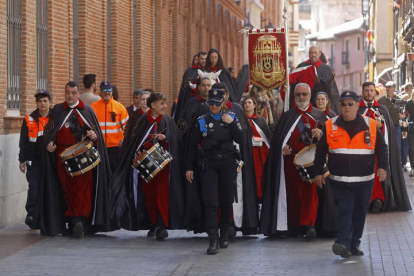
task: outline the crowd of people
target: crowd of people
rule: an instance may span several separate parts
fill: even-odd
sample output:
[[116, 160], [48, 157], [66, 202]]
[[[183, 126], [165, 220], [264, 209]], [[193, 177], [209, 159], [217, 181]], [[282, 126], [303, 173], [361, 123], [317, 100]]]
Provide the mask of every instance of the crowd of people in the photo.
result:
[[[414, 101], [411, 97], [412, 85], [405, 85], [405, 100], [396, 95], [394, 83], [386, 83], [387, 95], [377, 101], [375, 83], [365, 82], [361, 89], [362, 99], [353, 91], [344, 91], [339, 96], [330, 67], [320, 61], [321, 53], [317, 45], [309, 49], [309, 59], [289, 76], [291, 86], [277, 91], [266, 91], [248, 84], [248, 70], [241, 70], [237, 77], [234, 68], [226, 68], [218, 51], [214, 49], [195, 55], [192, 66], [185, 71], [178, 98], [171, 104], [165, 95], [148, 88], [132, 92], [132, 105], [125, 107], [115, 99], [119, 95], [115, 85], [103, 80], [98, 87], [95, 74], [86, 74], [83, 79], [83, 92], [76, 82], [70, 81], [64, 87], [65, 101], [50, 108], [51, 94], [45, 90], [35, 94], [37, 109], [25, 117], [21, 130], [19, 159], [21, 172], [26, 174], [29, 183], [26, 224], [33, 229], [40, 229], [43, 235], [66, 235], [75, 237], [116, 230], [121, 228], [133, 231], [148, 230], [147, 236], [162, 240], [168, 237], [168, 230], [184, 229], [196, 233], [207, 232], [209, 239], [207, 254], [217, 254], [220, 248], [227, 248], [239, 230], [243, 235], [289, 236], [302, 237], [311, 242], [318, 234], [336, 238], [332, 251], [344, 258], [363, 255], [359, 247], [367, 211], [411, 211], [403, 174], [408, 154], [414, 162], [414, 128], [410, 127], [414, 116]], [[286, 97], [291, 98], [289, 110], [279, 111]], [[171, 116], [166, 114], [169, 105], [173, 106]]]

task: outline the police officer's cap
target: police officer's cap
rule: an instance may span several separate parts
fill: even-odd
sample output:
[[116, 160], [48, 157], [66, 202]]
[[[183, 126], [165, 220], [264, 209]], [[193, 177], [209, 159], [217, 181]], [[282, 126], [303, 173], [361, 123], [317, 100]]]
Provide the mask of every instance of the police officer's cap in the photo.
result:
[[342, 101], [346, 99], [352, 99], [356, 101], [357, 102], [359, 102], [359, 97], [355, 92], [351, 91], [344, 91], [343, 93], [342, 91], [339, 101]]
[[113, 87], [110, 82], [104, 81], [102, 81], [100, 85], [100, 89], [104, 90], [105, 89], [109, 89], [113, 88]]
[[36, 99], [41, 96], [47, 96], [50, 100], [51, 98], [50, 94], [49, 92], [45, 90], [42, 90], [38, 92], [34, 95], [36, 98]]
[[396, 84], [392, 81], [388, 81], [385, 85], [385, 87], [396, 87]]
[[221, 89], [210, 89], [209, 91], [208, 100], [210, 101], [214, 101], [221, 102], [225, 99], [224, 98], [225, 91]]

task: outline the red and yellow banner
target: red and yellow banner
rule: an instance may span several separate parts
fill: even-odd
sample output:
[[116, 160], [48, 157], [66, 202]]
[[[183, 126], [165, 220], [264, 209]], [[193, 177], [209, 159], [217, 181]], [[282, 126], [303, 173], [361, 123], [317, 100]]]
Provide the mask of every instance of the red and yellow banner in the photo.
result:
[[261, 32], [258, 30], [255, 32], [249, 31], [249, 44], [248, 49], [249, 57], [250, 83], [266, 90], [273, 90], [286, 82], [287, 66], [286, 41], [286, 36], [284, 29], [278, 30], [275, 29], [271, 30], [266, 30]]

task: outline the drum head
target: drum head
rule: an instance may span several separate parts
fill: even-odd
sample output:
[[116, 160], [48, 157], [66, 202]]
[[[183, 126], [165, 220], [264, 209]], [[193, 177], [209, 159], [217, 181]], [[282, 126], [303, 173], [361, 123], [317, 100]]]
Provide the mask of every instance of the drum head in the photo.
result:
[[295, 158], [295, 159], [294, 163], [300, 166], [308, 165], [309, 164], [313, 163], [313, 162], [315, 158], [316, 146], [314, 145], [305, 148], [300, 151]]
[[92, 146], [92, 142], [88, 141], [83, 141], [70, 147], [63, 152], [62, 152], [61, 156], [64, 158], [68, 156], [72, 156], [74, 152], [76, 152], [80, 153], [85, 151]]

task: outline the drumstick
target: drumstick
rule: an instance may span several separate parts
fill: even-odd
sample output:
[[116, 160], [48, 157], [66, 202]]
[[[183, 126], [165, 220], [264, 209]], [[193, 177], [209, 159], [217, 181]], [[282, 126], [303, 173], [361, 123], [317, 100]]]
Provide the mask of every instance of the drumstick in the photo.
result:
[[[148, 141], [144, 142], [143, 146], [144, 145], [148, 143], [153, 140], [154, 140], [154, 138], [150, 138]], [[161, 134], [167, 130], [167, 128], [165, 128], [165, 129], [156, 134], [155, 135]], [[153, 135], [155, 134], [151, 134]]]
[[[80, 142], [82, 142], [88, 137], [86, 134], [81, 140]], [[95, 124], [90, 130], [93, 130], [96, 126]]]

